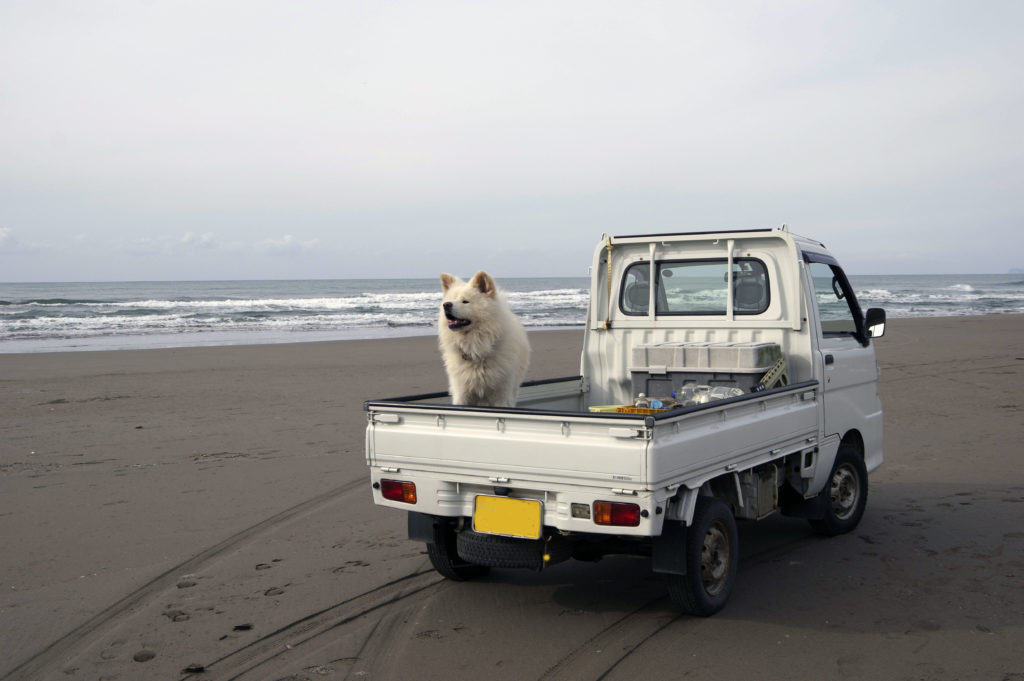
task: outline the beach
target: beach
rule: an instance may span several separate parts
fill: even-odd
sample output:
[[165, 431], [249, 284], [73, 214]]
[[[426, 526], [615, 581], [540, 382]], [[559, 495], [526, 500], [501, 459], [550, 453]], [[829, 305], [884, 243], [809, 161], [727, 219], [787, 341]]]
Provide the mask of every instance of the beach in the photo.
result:
[[[0, 355], [0, 603], [0, 679], [347, 679], [737, 679], [741, 678], [1024, 679], [1024, 315], [891, 319], [877, 346], [885, 416], [885, 464], [872, 475], [867, 512], [859, 527], [848, 535], [822, 540], [801, 520], [777, 516], [740, 526], [740, 575], [727, 609], [707, 620], [678, 616], [643, 559], [612, 557], [595, 564], [568, 561], [540, 573], [497, 569], [479, 582], [447, 583], [432, 571], [422, 545], [406, 540], [406, 514], [372, 505], [364, 453], [364, 400], [445, 390], [444, 373], [434, 337], [263, 345]], [[578, 374], [583, 331], [533, 331], [530, 380]]]

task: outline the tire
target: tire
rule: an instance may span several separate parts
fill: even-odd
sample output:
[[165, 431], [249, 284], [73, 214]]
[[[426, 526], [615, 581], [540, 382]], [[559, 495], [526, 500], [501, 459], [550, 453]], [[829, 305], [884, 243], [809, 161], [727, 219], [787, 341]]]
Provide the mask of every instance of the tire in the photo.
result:
[[669, 584], [669, 594], [674, 604], [687, 614], [705, 617], [712, 615], [721, 610], [728, 601], [735, 582], [738, 565], [738, 536], [735, 518], [730, 508], [722, 501], [712, 497], [698, 497], [692, 523], [687, 529], [684, 549], [685, 553], [686, 574], [673, 576]]
[[487, 566], [472, 564], [460, 558], [457, 552], [457, 534], [447, 522], [435, 522], [434, 529], [434, 541], [426, 545], [428, 557], [435, 570], [445, 578], [455, 581], [468, 581], [484, 575], [490, 570]]
[[811, 526], [818, 533], [825, 536], [835, 536], [852, 531], [859, 523], [865, 511], [868, 495], [868, 477], [865, 464], [855, 445], [841, 443], [827, 485], [821, 492], [825, 514], [823, 518], [809, 520]]

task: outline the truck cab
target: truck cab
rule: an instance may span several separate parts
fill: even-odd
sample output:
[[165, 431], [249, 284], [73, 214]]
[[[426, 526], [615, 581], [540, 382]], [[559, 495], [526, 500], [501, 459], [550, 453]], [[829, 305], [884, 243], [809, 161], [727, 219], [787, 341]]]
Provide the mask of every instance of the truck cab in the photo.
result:
[[[717, 345], [775, 343], [786, 360], [789, 382], [817, 381], [821, 389], [820, 412], [821, 446], [829, 460], [844, 439], [859, 444], [869, 473], [882, 464], [882, 407], [877, 391], [877, 365], [871, 339], [884, 333], [885, 312], [879, 309], [862, 312], [853, 289], [839, 263], [821, 243], [780, 230], [774, 230], [605, 237], [595, 250], [591, 287], [592, 293], [581, 373], [589, 378], [593, 402], [623, 403], [635, 398], [638, 391], [626, 369], [634, 367], [635, 348], [663, 344]], [[695, 369], [708, 369], [710, 360]]]

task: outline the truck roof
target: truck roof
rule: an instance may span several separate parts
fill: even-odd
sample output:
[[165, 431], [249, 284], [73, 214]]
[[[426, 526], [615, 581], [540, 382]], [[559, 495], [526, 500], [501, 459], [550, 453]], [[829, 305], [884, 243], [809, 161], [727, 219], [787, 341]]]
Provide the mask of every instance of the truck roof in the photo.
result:
[[620, 235], [611, 237], [613, 241], [667, 239], [701, 237], [716, 237], [720, 235], [724, 237], [734, 237], [738, 235], [764, 235], [773, 233], [791, 238], [802, 249], [806, 246], [825, 249], [825, 245], [818, 241], [789, 232], [785, 225], [781, 228], [761, 228], [726, 230], [717, 230], [637, 234]]

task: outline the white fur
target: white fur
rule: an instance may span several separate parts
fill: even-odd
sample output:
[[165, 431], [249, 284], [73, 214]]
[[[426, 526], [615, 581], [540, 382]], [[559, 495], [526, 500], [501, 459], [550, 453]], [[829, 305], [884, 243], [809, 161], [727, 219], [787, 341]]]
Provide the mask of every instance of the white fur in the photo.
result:
[[[452, 404], [478, 406], [515, 406], [519, 387], [525, 378], [529, 361], [530, 347], [525, 329], [511, 311], [505, 297], [488, 274], [480, 270], [468, 283], [449, 274], [441, 274], [444, 296], [439, 316], [439, 345], [448, 376]], [[450, 304], [451, 315], [460, 321], [451, 322], [445, 311], [445, 304]]]

